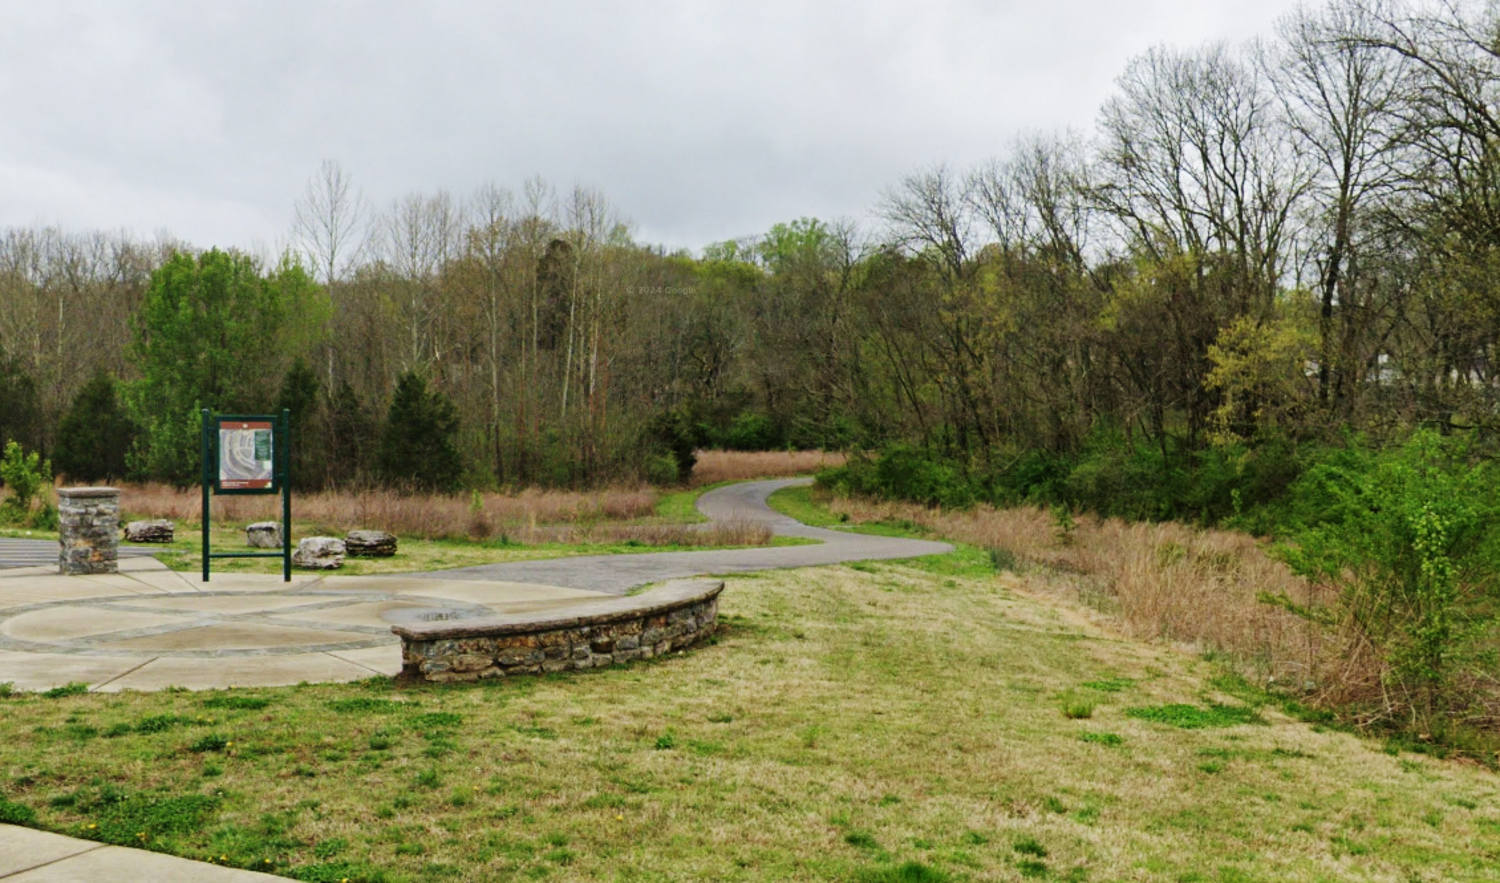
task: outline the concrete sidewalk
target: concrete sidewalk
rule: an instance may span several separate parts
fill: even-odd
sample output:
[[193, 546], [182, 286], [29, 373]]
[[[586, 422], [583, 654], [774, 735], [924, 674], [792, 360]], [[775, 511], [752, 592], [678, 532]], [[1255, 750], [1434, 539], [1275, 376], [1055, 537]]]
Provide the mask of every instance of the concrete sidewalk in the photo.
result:
[[172, 571], [150, 557], [120, 561], [120, 573], [85, 576], [59, 576], [54, 567], [0, 569], [0, 680], [19, 690], [36, 691], [83, 682], [93, 691], [192, 689], [290, 685], [305, 682], [346, 682], [400, 672], [400, 642], [390, 631], [395, 624], [550, 609], [599, 598], [599, 593], [561, 587], [494, 581], [455, 581], [416, 576], [350, 577], [300, 573], [289, 584], [270, 574], [216, 574], [208, 584], [191, 575]]
[[110, 845], [9, 825], [0, 825], [0, 880], [30, 883], [95, 883], [106, 880], [160, 883], [250, 883], [254, 881], [278, 881], [284, 878], [257, 872], [228, 868], [154, 852]]

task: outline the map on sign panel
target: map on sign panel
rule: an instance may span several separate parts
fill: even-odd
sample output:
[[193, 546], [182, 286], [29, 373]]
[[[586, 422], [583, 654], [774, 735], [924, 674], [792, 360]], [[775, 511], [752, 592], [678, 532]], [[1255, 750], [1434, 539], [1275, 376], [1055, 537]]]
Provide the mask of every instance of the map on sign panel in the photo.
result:
[[219, 424], [219, 487], [224, 490], [247, 490], [270, 488], [273, 480], [272, 424], [268, 422], [248, 421], [224, 421]]

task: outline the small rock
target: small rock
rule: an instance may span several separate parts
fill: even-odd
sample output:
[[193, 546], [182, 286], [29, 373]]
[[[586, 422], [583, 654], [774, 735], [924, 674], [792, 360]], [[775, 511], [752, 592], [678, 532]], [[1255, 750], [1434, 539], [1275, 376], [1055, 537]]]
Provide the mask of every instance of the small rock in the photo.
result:
[[245, 531], [248, 545], [252, 547], [265, 548], [281, 548], [282, 544], [280, 522], [268, 521], [249, 524]]
[[333, 569], [341, 567], [346, 553], [345, 541], [335, 537], [307, 537], [300, 541], [292, 557], [292, 563], [299, 568], [310, 569]]
[[397, 537], [384, 531], [372, 530], [354, 530], [349, 532], [345, 539], [347, 554], [352, 557], [391, 557], [397, 552]]
[[143, 543], [171, 543], [174, 538], [174, 523], [164, 519], [133, 521], [126, 524], [124, 528], [124, 534], [126, 542]]

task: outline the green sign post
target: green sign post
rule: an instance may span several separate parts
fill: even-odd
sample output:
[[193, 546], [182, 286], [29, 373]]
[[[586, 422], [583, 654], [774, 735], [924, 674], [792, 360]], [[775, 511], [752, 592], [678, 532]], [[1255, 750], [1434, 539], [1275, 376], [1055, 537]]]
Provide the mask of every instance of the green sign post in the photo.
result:
[[[278, 415], [213, 415], [203, 408], [201, 433], [202, 479], [202, 580], [210, 581], [210, 561], [214, 558], [249, 557], [280, 557], [283, 561], [283, 578], [287, 583], [291, 579], [289, 449], [289, 411], [285, 409]], [[214, 553], [210, 552], [211, 494], [277, 494], [282, 495], [281, 539], [283, 548], [278, 552], [228, 552]]]

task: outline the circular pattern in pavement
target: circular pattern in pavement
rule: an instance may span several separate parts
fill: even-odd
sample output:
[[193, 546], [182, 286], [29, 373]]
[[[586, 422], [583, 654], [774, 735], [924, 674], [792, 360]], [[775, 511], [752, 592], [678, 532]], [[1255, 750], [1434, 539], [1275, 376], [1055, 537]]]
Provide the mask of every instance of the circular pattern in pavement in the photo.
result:
[[285, 655], [364, 649], [399, 643], [390, 630], [392, 624], [475, 617], [494, 613], [491, 607], [453, 599], [399, 597], [388, 593], [291, 589], [284, 591], [245, 592], [239, 591], [117, 595], [36, 603], [0, 609], [0, 650], [116, 657], [211, 657]]

